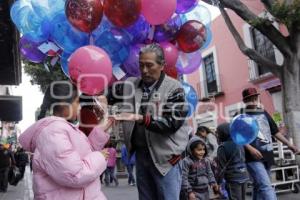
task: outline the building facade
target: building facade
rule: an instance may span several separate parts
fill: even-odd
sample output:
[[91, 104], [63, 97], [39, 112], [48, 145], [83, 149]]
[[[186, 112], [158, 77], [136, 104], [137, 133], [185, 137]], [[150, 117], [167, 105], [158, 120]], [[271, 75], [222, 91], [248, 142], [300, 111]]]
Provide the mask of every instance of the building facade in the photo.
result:
[[[255, 87], [260, 93], [261, 103], [268, 112], [275, 115], [282, 112], [282, 104], [281, 83], [274, 75], [257, 64], [252, 60], [242, 54], [223, 20], [222, 16], [218, 16], [211, 24], [212, 40], [211, 45], [202, 51], [202, 63], [199, 69], [192, 74], [184, 75], [183, 79], [194, 87], [198, 94], [199, 102], [193, 120], [193, 125], [203, 125], [214, 128], [220, 123], [226, 121], [230, 121], [236, 111], [240, 109], [243, 105], [241, 92], [244, 88], [251, 87]], [[283, 63], [283, 58], [281, 54], [265, 36], [238, 17], [236, 14], [228, 10], [229, 15], [240, 34], [243, 38], [246, 45], [279, 64]], [[249, 1], [247, 3], [250, 9], [258, 15], [266, 15], [263, 11], [263, 7], [259, 1]], [[284, 32], [285, 30], [280, 27], [276, 24], [273, 24], [279, 29]]]

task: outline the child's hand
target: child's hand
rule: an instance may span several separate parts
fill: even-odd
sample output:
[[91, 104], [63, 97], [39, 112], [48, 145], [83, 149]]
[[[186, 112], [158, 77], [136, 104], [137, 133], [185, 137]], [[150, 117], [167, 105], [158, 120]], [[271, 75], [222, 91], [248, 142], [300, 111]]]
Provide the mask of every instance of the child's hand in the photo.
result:
[[219, 186], [216, 184], [212, 184], [211, 187], [216, 195], [217, 194], [219, 193]]
[[194, 192], [190, 192], [188, 195], [188, 197], [189, 199], [187, 200], [196, 200], [196, 196]]
[[104, 159], [107, 160], [109, 156], [109, 153], [107, 149], [102, 149], [104, 150], [101, 150], [102, 155], [106, 158]]

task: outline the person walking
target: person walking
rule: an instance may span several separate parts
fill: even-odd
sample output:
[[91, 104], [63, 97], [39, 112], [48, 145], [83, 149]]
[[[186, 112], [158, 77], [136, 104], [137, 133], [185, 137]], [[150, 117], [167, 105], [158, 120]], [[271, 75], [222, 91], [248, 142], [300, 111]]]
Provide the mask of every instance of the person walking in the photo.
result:
[[19, 177], [17, 177], [18, 181], [23, 179], [26, 167], [26, 166], [29, 162], [28, 156], [22, 147], [18, 147], [16, 152], [14, 156], [15, 156], [16, 165], [19, 169], [20, 173]]
[[[33, 191], [35, 200], [53, 200], [57, 199], [62, 200], [78, 199], [91, 200], [106, 200], [106, 196], [98, 189], [101, 188], [99, 178], [100, 174], [106, 169], [106, 163], [107, 152], [102, 149], [110, 137], [105, 131], [111, 124], [111, 122], [102, 127], [96, 126], [89, 135], [88, 137], [73, 124], [77, 118], [79, 106], [79, 98], [77, 90], [75, 86], [68, 82], [61, 82], [53, 83], [48, 88], [45, 94], [39, 117], [39, 120], [22, 133], [19, 138], [20, 143], [25, 150], [34, 153], [33, 160]], [[51, 108], [53, 116], [45, 117], [46, 111]]]
[[242, 91], [242, 97], [245, 104], [245, 108], [241, 109], [238, 114], [247, 114], [255, 118], [258, 123], [259, 127], [259, 133], [255, 140], [252, 143], [245, 145], [245, 155], [247, 167], [250, 176], [253, 182], [253, 191], [252, 195], [253, 200], [266, 200], [264, 199], [273, 200], [277, 199], [274, 189], [271, 184], [270, 175], [270, 171], [271, 167], [274, 163], [273, 147], [272, 142], [272, 136], [284, 144], [295, 153], [299, 153], [299, 150], [293, 145], [280, 133], [276, 124], [272, 118], [267, 111], [261, 108], [261, 104], [259, 98], [259, 94], [255, 88], [247, 88]]
[[219, 171], [217, 178], [217, 182], [220, 186], [223, 182], [223, 178], [225, 181], [225, 187], [228, 194], [228, 200], [246, 200], [246, 190], [247, 182], [249, 179], [246, 166], [245, 159], [245, 155], [243, 146], [239, 146], [233, 142], [230, 136], [230, 123], [223, 123], [217, 127], [216, 131], [220, 145], [217, 152], [217, 159], [216, 159], [218, 163]]
[[130, 153], [136, 152], [136, 172], [138, 193], [140, 200], [151, 200], [155, 199], [168, 200], [178, 200], [181, 186], [181, 171], [179, 163], [182, 153], [185, 149], [188, 141], [188, 125], [186, 119], [188, 112], [188, 106], [185, 97], [184, 90], [180, 82], [166, 75], [163, 71], [166, 62], [162, 48], [157, 44], [153, 43], [142, 48], [139, 55], [139, 66], [141, 73], [141, 77], [132, 77], [121, 83], [116, 83], [107, 95], [109, 103], [119, 102], [118, 106], [121, 108], [115, 117], [122, 125], [125, 145]]
[[7, 192], [8, 184], [8, 179], [9, 169], [13, 164], [12, 158], [11, 157], [11, 153], [9, 149], [5, 148], [4, 144], [0, 143], [0, 192]]
[[127, 149], [125, 144], [123, 144], [121, 148], [121, 158], [123, 163], [126, 167], [128, 174], [128, 184], [132, 186], [136, 185], [135, 184], [135, 178], [133, 174], [133, 172], [135, 164], [135, 153], [134, 153], [131, 155], [128, 154]]
[[119, 184], [118, 180], [115, 173], [116, 162], [117, 156], [117, 152], [115, 148], [113, 146], [111, 142], [108, 142], [105, 149], [106, 149], [109, 154], [107, 161], [107, 169], [105, 171], [105, 185], [108, 186], [110, 185], [111, 181], [114, 181], [116, 186], [120, 185]]

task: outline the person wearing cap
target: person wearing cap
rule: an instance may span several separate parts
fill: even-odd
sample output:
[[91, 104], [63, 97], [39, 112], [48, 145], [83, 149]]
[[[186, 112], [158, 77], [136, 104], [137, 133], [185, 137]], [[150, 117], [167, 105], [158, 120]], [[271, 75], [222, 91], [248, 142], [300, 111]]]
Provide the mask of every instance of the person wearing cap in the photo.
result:
[[242, 91], [243, 102], [245, 103], [245, 108], [241, 109], [239, 114], [245, 113], [255, 118], [258, 123], [259, 127], [259, 133], [255, 140], [252, 143], [245, 145], [245, 155], [247, 166], [248, 171], [253, 181], [253, 200], [261, 199], [276, 200], [276, 195], [274, 190], [271, 184], [270, 175], [270, 171], [271, 167], [274, 163], [273, 149], [272, 140], [272, 136], [284, 144], [288, 146], [294, 153], [299, 153], [299, 150], [286, 139], [280, 132], [276, 124], [272, 118], [267, 111], [260, 107], [259, 94], [255, 88], [247, 88]]

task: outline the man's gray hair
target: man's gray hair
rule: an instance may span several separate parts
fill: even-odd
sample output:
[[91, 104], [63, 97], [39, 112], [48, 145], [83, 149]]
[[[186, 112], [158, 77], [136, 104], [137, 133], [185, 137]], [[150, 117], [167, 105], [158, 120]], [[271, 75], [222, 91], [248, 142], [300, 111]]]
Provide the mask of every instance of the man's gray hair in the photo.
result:
[[140, 56], [145, 53], [147, 53], [151, 52], [155, 53], [156, 57], [156, 62], [160, 65], [165, 65], [165, 58], [163, 50], [160, 45], [156, 43], [151, 43], [153, 44], [149, 44], [142, 48], [141, 49], [139, 53]]

